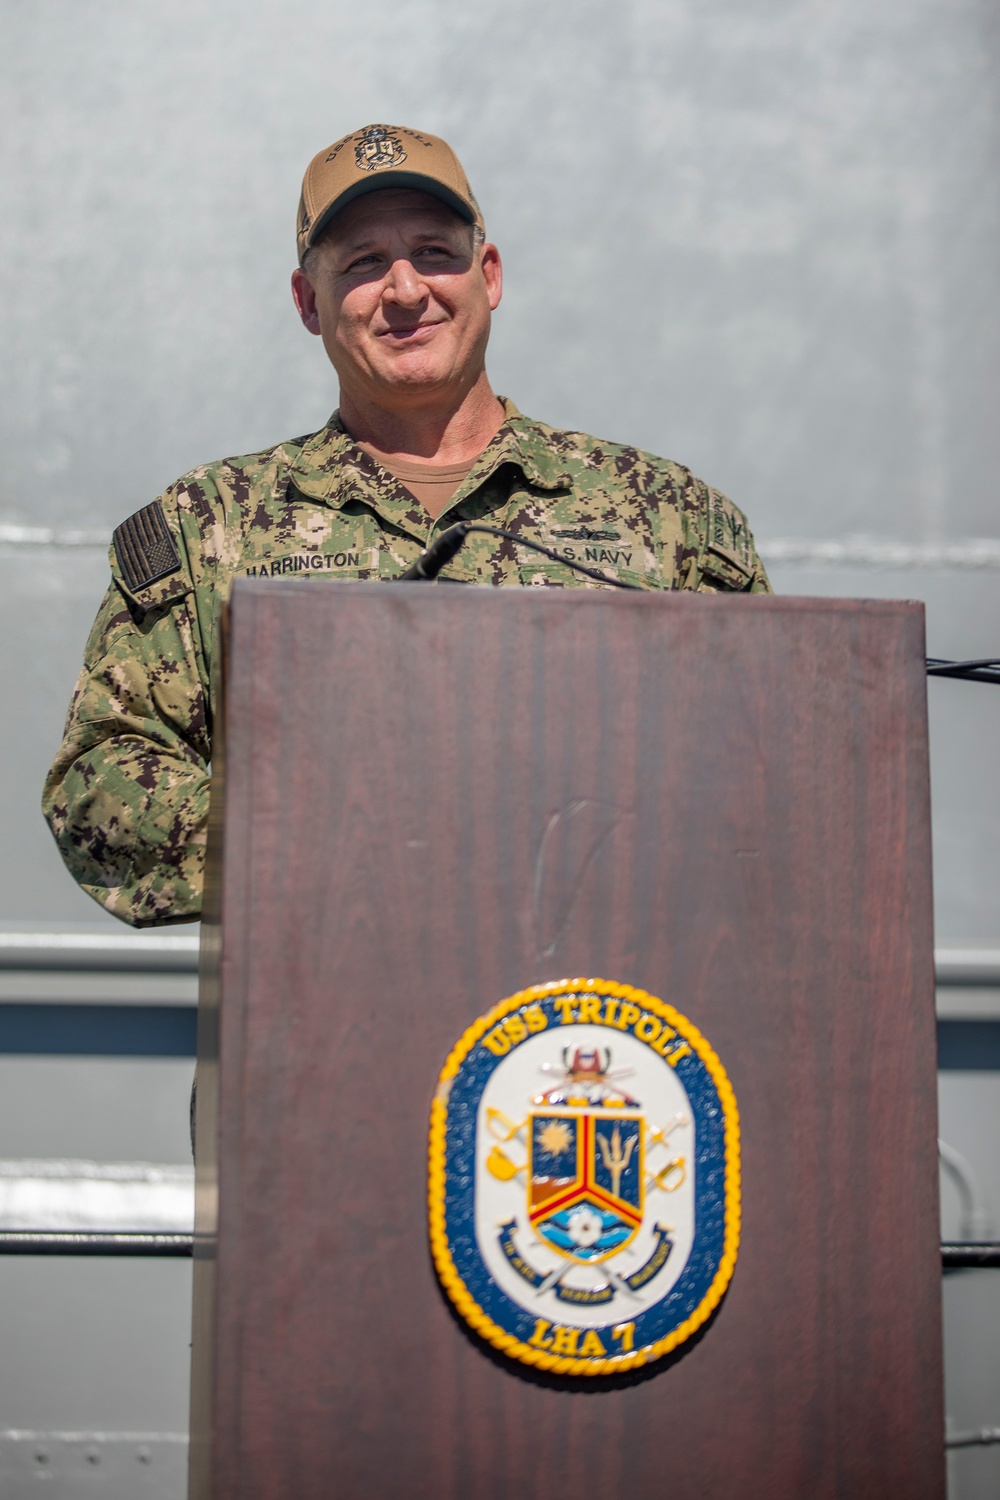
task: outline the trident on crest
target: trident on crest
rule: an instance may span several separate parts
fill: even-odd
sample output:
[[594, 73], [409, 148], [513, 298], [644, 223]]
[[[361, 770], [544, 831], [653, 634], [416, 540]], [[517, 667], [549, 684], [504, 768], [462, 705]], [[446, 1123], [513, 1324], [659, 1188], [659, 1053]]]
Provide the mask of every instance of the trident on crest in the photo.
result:
[[620, 1189], [621, 1177], [628, 1166], [639, 1136], [632, 1136], [627, 1143], [627, 1146], [623, 1153], [620, 1126], [616, 1123], [613, 1130], [610, 1145], [602, 1134], [597, 1137], [605, 1167], [612, 1178], [612, 1192], [615, 1197], [620, 1197]]

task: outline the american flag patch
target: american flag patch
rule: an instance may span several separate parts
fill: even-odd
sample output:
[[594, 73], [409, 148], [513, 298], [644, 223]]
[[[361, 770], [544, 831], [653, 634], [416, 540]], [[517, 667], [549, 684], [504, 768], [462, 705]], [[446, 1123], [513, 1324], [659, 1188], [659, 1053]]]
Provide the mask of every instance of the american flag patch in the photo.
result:
[[115, 551], [127, 587], [134, 592], [180, 569], [180, 559], [165, 519], [161, 503], [158, 499], [136, 512], [115, 529], [113, 536]]

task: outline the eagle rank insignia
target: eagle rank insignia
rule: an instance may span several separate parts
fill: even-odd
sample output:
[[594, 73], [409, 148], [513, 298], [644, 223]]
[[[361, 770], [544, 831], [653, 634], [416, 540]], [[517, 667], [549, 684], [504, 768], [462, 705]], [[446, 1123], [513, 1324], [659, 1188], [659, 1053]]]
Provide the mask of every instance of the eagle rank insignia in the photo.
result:
[[444, 1066], [432, 1108], [429, 1157], [429, 1215], [432, 1255], [443, 1286], [462, 1317], [493, 1347], [526, 1364], [564, 1375], [610, 1375], [649, 1363], [677, 1348], [703, 1326], [721, 1300], [734, 1271], [740, 1228], [739, 1126], [735, 1096], [721, 1062], [699, 1031], [667, 1003], [631, 986], [595, 979], [574, 979], [533, 987], [502, 1001], [465, 1031]]

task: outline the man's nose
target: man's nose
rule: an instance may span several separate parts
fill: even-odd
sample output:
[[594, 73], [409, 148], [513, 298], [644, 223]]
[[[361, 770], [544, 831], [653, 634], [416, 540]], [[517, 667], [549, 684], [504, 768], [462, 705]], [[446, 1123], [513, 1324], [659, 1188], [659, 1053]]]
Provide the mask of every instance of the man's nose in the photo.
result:
[[426, 282], [408, 258], [402, 257], [394, 261], [386, 275], [383, 296], [386, 300], [403, 307], [412, 308], [424, 301], [428, 294]]

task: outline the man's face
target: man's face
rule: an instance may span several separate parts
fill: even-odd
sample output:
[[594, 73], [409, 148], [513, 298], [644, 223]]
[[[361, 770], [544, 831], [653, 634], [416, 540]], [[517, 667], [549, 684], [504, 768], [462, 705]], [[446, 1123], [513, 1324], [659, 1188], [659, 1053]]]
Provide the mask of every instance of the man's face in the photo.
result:
[[386, 189], [363, 195], [340, 212], [317, 249], [308, 274], [298, 270], [292, 277], [295, 300], [305, 326], [319, 335], [340, 378], [342, 396], [373, 401], [390, 409], [417, 406], [452, 393], [459, 398], [475, 384], [483, 369], [491, 315], [501, 299], [501, 270], [498, 252], [490, 245], [475, 247], [471, 228], [436, 198], [414, 190]]

